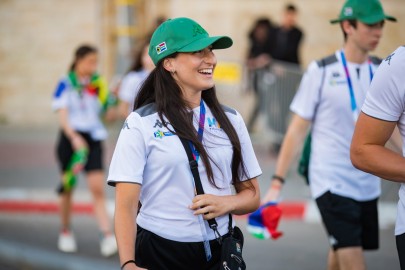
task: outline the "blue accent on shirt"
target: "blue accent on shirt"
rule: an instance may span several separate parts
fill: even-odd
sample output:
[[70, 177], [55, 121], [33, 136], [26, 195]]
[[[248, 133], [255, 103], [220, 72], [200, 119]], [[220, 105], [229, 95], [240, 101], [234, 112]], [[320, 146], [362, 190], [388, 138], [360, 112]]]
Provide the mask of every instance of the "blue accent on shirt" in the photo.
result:
[[55, 98], [59, 98], [62, 94], [63, 92], [67, 87], [67, 85], [65, 81], [63, 80], [61, 80], [58, 85], [55, 91], [54, 96]]

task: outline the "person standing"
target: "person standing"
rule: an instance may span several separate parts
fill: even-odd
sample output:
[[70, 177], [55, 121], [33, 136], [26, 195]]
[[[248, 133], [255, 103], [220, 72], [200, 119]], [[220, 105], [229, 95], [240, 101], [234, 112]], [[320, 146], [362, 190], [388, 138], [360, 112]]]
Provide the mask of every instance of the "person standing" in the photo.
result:
[[75, 174], [82, 169], [86, 172], [87, 182], [93, 197], [94, 209], [101, 233], [100, 248], [102, 256], [111, 256], [117, 252], [117, 247], [106, 208], [104, 186], [104, 177], [102, 157], [103, 150], [101, 142], [107, 138], [107, 131], [103, 125], [101, 118], [101, 114], [111, 115], [111, 111], [108, 111], [112, 104], [112, 100], [105, 80], [96, 72], [98, 59], [97, 50], [94, 46], [82, 45], [75, 52], [74, 59], [68, 74], [60, 80], [53, 96], [52, 106], [58, 115], [59, 124], [61, 129], [57, 145], [57, 154], [62, 176], [62, 182], [58, 190], [60, 197], [60, 211], [62, 226], [58, 241], [58, 249], [64, 252], [77, 252], [77, 244], [70, 225], [71, 217], [72, 198], [74, 181], [69, 185], [70, 180], [66, 178], [69, 172], [72, 160], [78, 151], [84, 151], [86, 157], [82, 157], [82, 164], [76, 164]]
[[[213, 75], [217, 62], [213, 50], [229, 48], [233, 42], [229, 37], [223, 36], [212, 37], [196, 22], [188, 18], [176, 18], [167, 20], [156, 29], [150, 41], [149, 54], [156, 66], [142, 86], [135, 102], [135, 111], [130, 114], [121, 131], [111, 163], [108, 179], [108, 184], [116, 187], [115, 228], [121, 265], [124, 270], [145, 268], [153, 270], [178, 269], [219, 269], [221, 252], [218, 233], [227, 238], [230, 219], [228, 214], [245, 214], [258, 209], [260, 198], [257, 178], [261, 173], [246, 127], [240, 114], [233, 109], [220, 105], [216, 96]], [[188, 141], [196, 162], [205, 194], [195, 196], [194, 182], [186, 152], [179, 137]], [[207, 220], [216, 219], [218, 225], [216, 233], [208, 225]], [[236, 194], [232, 193], [231, 186], [235, 186]], [[142, 205], [137, 213], [139, 200]]]
[[405, 46], [401, 46], [388, 56], [382, 63], [376, 73], [365, 100], [361, 113], [357, 122], [351, 147], [351, 159], [355, 167], [366, 172], [371, 173], [384, 179], [395, 182], [401, 183], [399, 191], [399, 198], [395, 231], [397, 248], [401, 267], [401, 270], [405, 270], [405, 162], [405, 157], [385, 147], [386, 143], [393, 133], [397, 125], [402, 138], [403, 152], [405, 156], [405, 75]]
[[292, 119], [282, 145], [271, 185], [264, 199], [265, 202], [277, 200], [289, 167], [310, 128], [312, 137], [309, 171], [309, 178], [311, 193], [317, 204], [329, 239], [330, 247], [328, 258], [328, 269], [351, 269], [360, 270], [366, 268], [362, 250], [377, 249], [379, 244], [377, 201], [380, 194], [380, 183], [377, 177], [354, 168], [350, 160], [350, 145], [359, 111], [364, 101], [367, 90], [380, 60], [369, 55], [377, 46], [381, 37], [385, 20], [396, 21], [394, 17], [385, 14], [379, 0], [349, 0], [344, 3], [338, 19], [330, 21], [333, 23], [339, 23], [344, 35], [344, 43], [342, 48], [333, 54], [318, 61], [313, 61], [306, 72], [290, 107], [293, 113]]
[[265, 93], [261, 84], [265, 76], [268, 72], [269, 67], [272, 61], [274, 48], [274, 28], [270, 20], [266, 18], [258, 18], [256, 21], [252, 29], [249, 33], [249, 38], [250, 46], [247, 57], [246, 64], [249, 81], [249, 88], [252, 88], [255, 94], [255, 104], [247, 125], [249, 132], [252, 132], [256, 121], [260, 113], [265, 108]]
[[275, 45], [273, 53], [273, 59], [277, 60], [298, 65], [300, 65], [299, 49], [301, 42], [303, 38], [303, 33], [300, 28], [296, 27], [296, 22], [298, 11], [294, 4], [288, 4], [285, 8], [281, 25], [276, 28], [274, 36], [275, 41]]
[[133, 107], [135, 99], [143, 82], [149, 74], [155, 67], [151, 59], [148, 54], [149, 44], [149, 40], [148, 42], [144, 42], [135, 56], [135, 60], [129, 72], [125, 76], [122, 81], [118, 92], [119, 102], [119, 112], [121, 117], [125, 119], [133, 110]]

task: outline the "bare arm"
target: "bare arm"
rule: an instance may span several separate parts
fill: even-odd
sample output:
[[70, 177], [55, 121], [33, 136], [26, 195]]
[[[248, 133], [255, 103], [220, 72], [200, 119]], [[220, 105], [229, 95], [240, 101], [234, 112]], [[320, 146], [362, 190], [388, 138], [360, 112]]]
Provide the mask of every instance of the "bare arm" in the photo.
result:
[[86, 142], [84, 138], [70, 126], [68, 119], [68, 110], [64, 108], [58, 110], [58, 117], [59, 123], [63, 131], [66, 136], [70, 141], [75, 151], [76, 150], [77, 150], [84, 147], [88, 147]]
[[195, 211], [195, 215], [203, 214], [206, 220], [214, 218], [230, 213], [238, 215], [246, 214], [255, 211], [259, 207], [260, 201], [260, 193], [257, 180], [258, 179], [255, 178], [239, 183], [234, 187], [238, 194], [226, 196], [218, 196], [209, 194], [199, 195], [194, 198], [190, 209]]
[[126, 119], [128, 116], [129, 109], [130, 105], [129, 103], [123, 100], [120, 100], [120, 102], [118, 106], [119, 114], [122, 119]]
[[[294, 114], [283, 141], [278, 158], [276, 166], [275, 175], [285, 178], [292, 161], [299, 151], [303, 143], [304, 139], [307, 134], [311, 122], [295, 114]], [[265, 202], [277, 200], [282, 187], [282, 183], [276, 179], [271, 179], [273, 180], [270, 187], [262, 201]]]
[[353, 165], [357, 168], [364, 171], [392, 181], [405, 183], [405, 158], [399, 154], [385, 147], [386, 143], [391, 136], [396, 126], [396, 122], [390, 122], [377, 119], [361, 113], [357, 122], [352, 142], [350, 154]]
[[[127, 261], [135, 259], [135, 245], [137, 228], [136, 221], [136, 216], [138, 205], [141, 186], [137, 184], [127, 183], [117, 183], [116, 188], [116, 195], [115, 218], [114, 216], [115, 224], [115, 233], [117, 241], [121, 266]], [[124, 269], [142, 269], [131, 263], [125, 266]]]

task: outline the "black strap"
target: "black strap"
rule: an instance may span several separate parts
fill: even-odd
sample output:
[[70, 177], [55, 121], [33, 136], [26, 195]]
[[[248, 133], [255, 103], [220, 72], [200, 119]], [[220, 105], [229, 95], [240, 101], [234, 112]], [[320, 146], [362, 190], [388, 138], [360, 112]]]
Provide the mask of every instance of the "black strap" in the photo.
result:
[[[189, 163], [190, 168], [194, 179], [197, 195], [200, 195], [205, 194], [203, 188], [200, 177], [198, 169], [198, 164], [196, 160], [194, 158], [189, 144], [188, 141], [183, 138], [179, 137], [186, 152], [188, 157]], [[215, 218], [214, 218], [207, 220], [207, 221], [210, 227], [214, 232], [215, 235], [220, 243], [222, 242], [222, 236], [219, 234], [218, 229], [218, 225]], [[233, 232], [232, 225], [232, 216], [229, 212], [229, 232], [231, 233]]]

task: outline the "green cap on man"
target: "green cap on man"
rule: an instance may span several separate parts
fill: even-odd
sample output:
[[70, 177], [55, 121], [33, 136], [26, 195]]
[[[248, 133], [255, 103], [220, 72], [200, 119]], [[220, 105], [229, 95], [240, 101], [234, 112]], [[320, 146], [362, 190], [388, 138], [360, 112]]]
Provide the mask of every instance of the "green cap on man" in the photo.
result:
[[188, 18], [177, 18], [173, 19], [170, 19], [161, 24], [154, 32], [150, 41], [149, 54], [155, 65], [164, 58], [176, 52], [193, 52], [201, 50], [211, 45], [213, 46], [213, 49], [224, 49], [230, 47], [233, 43], [232, 39], [226, 36], [216, 36], [210, 37], [206, 31], [196, 22]]
[[346, 20], [357, 20], [363, 23], [368, 24], [374, 24], [384, 20], [397, 21], [396, 18], [385, 14], [382, 6], [379, 0], [347, 0], [344, 5], [340, 13], [339, 18], [330, 21], [331, 23], [335, 23], [340, 22]]

